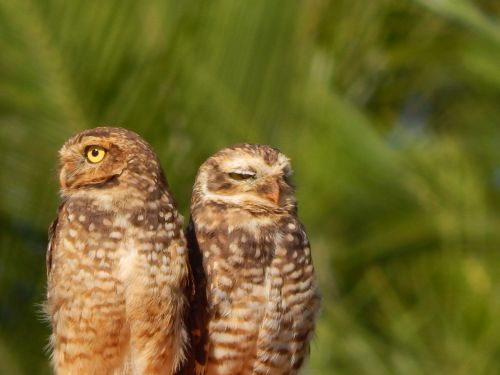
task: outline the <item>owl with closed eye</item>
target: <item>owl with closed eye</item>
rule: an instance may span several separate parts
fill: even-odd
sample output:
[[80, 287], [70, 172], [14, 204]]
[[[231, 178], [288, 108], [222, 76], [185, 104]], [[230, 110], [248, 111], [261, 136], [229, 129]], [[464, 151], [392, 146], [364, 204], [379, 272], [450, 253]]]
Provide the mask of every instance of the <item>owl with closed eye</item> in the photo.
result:
[[290, 181], [292, 172], [289, 159], [276, 149], [265, 145], [241, 144], [221, 150], [207, 160], [200, 168], [195, 181], [191, 205], [191, 221], [188, 234], [191, 264], [196, 285], [195, 296], [192, 303], [190, 324], [192, 345], [191, 360], [191, 373], [211, 375], [263, 374], [274, 375], [297, 374], [309, 352], [309, 345], [320, 303], [307, 235], [298, 217], [294, 188]]
[[177, 211], [158, 159], [149, 145], [135, 133], [122, 128], [101, 127], [81, 132], [67, 141], [59, 152], [62, 202], [58, 214], [49, 231], [49, 244], [47, 254], [47, 310], [51, 323], [52, 364], [56, 374], [173, 374], [185, 358], [187, 334], [184, 319], [187, 307], [186, 290], [190, 278], [186, 242], [182, 228], [182, 218]]

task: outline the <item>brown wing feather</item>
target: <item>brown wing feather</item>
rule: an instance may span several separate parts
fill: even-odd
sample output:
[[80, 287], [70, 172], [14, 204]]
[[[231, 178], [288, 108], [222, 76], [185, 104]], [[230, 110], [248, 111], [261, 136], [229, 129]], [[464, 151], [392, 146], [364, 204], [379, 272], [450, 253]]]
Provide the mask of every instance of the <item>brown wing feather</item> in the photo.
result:
[[205, 367], [207, 359], [208, 329], [208, 321], [209, 315], [206, 288], [207, 283], [203, 265], [202, 255], [198, 245], [192, 221], [186, 231], [186, 236], [188, 244], [191, 275], [191, 285], [187, 292], [189, 297], [190, 307], [186, 317], [186, 322], [190, 335], [190, 350], [185, 364], [176, 375], [203, 375], [205, 371]]
[[56, 217], [52, 222], [49, 228], [48, 233], [48, 243], [46, 255], [46, 266], [47, 278], [48, 280], [52, 267], [52, 259], [53, 249], [55, 245], [57, 232], [58, 217]]
[[[293, 317], [293, 323], [292, 323], [294, 334], [304, 339], [294, 349], [291, 358], [292, 365], [294, 369], [302, 368], [303, 362], [310, 352], [310, 340], [315, 328], [315, 323], [321, 302], [321, 297], [317, 288], [310, 250], [310, 244], [304, 227], [297, 217], [293, 217], [290, 221], [285, 221], [281, 224], [283, 233], [287, 233], [293, 236], [293, 241], [281, 239], [279, 245], [287, 250], [287, 257], [289, 262], [294, 263], [302, 269], [302, 277], [298, 280], [294, 280], [289, 277], [285, 277], [284, 283], [290, 285], [297, 285], [298, 282], [310, 282], [310, 287], [301, 294], [304, 299], [300, 315]], [[288, 223], [295, 225], [297, 229], [292, 231], [288, 230]], [[298, 261], [292, 257], [294, 253], [300, 254]], [[292, 297], [285, 294], [283, 298], [288, 299]]]
[[56, 218], [52, 222], [48, 230], [48, 243], [46, 255], [46, 265], [47, 279], [48, 279], [53, 266], [52, 262], [53, 260], [53, 250], [56, 245], [58, 236], [58, 230], [57, 225], [58, 227], [59, 218], [61, 215], [62, 210], [63, 212], [65, 202], [64, 201], [59, 205]]

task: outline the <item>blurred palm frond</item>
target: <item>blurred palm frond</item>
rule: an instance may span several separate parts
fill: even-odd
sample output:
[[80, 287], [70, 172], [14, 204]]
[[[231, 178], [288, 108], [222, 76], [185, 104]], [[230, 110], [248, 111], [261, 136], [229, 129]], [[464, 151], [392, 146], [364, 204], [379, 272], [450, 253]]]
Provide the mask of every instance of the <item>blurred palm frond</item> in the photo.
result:
[[37, 303], [43, 300], [45, 278], [44, 263], [45, 232], [57, 206], [56, 151], [69, 136], [82, 129], [104, 124], [125, 126], [142, 134], [158, 152], [181, 210], [187, 216], [191, 186], [198, 166], [208, 155], [228, 144], [245, 141], [274, 144], [291, 157], [296, 173], [301, 216], [309, 231], [325, 300], [308, 370], [309, 374], [494, 374], [500, 372], [500, 254], [500, 128], [500, 69], [500, 7], [495, 0], [331, 1], [327, 0], [231, 2], [96, 0], [0, 0], [0, 188], [0, 372], [8, 374], [48, 373], [48, 359], [43, 350], [49, 330], [39, 317]]

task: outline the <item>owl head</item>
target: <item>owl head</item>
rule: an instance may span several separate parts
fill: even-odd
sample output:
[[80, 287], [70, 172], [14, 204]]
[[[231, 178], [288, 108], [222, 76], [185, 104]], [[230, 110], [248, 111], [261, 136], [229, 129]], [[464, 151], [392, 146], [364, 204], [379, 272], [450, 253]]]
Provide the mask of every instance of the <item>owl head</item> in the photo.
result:
[[291, 180], [292, 171], [289, 159], [278, 150], [267, 145], [249, 144], [239, 144], [224, 149], [211, 156], [200, 168], [196, 179], [193, 203], [200, 201], [211, 201], [243, 207], [257, 207], [266, 209], [295, 209], [296, 205], [293, 186]]
[[134, 184], [139, 189], [145, 189], [157, 182], [164, 179], [158, 159], [152, 149], [140, 136], [133, 132], [122, 128], [106, 127], [100, 127], [86, 130], [74, 136], [65, 143], [59, 152], [60, 166], [59, 178], [63, 196], [87, 190], [97, 189], [101, 192], [122, 185], [129, 187]]

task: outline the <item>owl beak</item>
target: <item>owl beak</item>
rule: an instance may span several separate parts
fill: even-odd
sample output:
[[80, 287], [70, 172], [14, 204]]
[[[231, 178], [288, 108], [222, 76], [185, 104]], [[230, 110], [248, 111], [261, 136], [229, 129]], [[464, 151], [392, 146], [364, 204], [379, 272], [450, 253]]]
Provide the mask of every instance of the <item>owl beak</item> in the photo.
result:
[[275, 204], [278, 204], [280, 199], [280, 187], [279, 183], [277, 179], [272, 179], [274, 180], [269, 181], [269, 185], [267, 185], [266, 194], [265, 192], [264, 197]]

